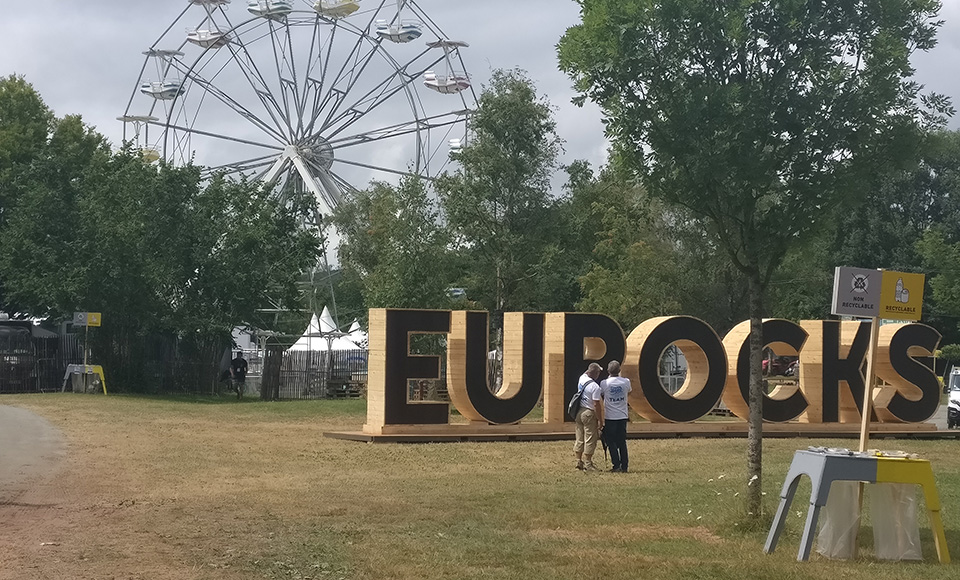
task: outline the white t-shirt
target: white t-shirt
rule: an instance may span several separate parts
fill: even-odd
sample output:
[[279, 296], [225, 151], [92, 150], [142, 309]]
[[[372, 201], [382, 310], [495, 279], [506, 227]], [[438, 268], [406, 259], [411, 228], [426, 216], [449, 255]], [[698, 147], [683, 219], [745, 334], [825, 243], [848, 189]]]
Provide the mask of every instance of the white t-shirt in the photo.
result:
[[632, 391], [630, 380], [626, 378], [617, 376], [619, 377], [610, 377], [602, 381], [600, 385], [603, 394], [604, 402], [604, 416], [605, 420], [620, 420], [629, 418], [627, 396]]
[[578, 381], [578, 389], [584, 391], [581, 400], [581, 408], [596, 410], [596, 403], [601, 401], [601, 390], [599, 384], [587, 375], [583, 373]]

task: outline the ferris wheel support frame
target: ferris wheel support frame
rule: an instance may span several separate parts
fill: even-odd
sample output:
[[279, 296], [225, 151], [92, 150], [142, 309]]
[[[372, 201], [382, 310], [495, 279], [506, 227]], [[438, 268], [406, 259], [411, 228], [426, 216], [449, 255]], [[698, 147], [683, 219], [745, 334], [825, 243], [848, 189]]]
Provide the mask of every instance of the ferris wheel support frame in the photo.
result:
[[[161, 89], [171, 80], [169, 92], [154, 95], [147, 115], [138, 115], [133, 104], [139, 93], [135, 87], [123, 117], [132, 120], [138, 147], [142, 136], [147, 149], [173, 163], [190, 162], [206, 143], [214, 153], [200, 174], [207, 177], [218, 173], [242, 175], [262, 181], [280, 195], [312, 195], [315, 227], [321, 227], [323, 215], [332, 213], [344, 195], [380, 173], [432, 180], [451, 161], [442, 148], [459, 125], [465, 126], [477, 100], [472, 87], [460, 97], [462, 108], [438, 106], [417, 82], [443, 63], [451, 71], [454, 57], [464, 63], [456, 48], [467, 44], [450, 40], [414, 1], [396, 0], [396, 12], [387, 6], [393, 0], [381, 0], [347, 18], [330, 18], [318, 10], [293, 9], [282, 17], [231, 17], [224, 9], [229, 0], [192, 0], [147, 51], [138, 81], [149, 80], [147, 66], [155, 63]], [[380, 33], [378, 16], [385, 15], [390, 26], [401, 22], [401, 10], [418, 18], [424, 37], [434, 34], [445, 50], [435, 58], [431, 41], [418, 50], [408, 40], [402, 41]], [[183, 37], [176, 35], [176, 24], [192, 20], [191, 6], [201, 5], [207, 15]], [[226, 41], [204, 45], [190, 39], [190, 31], [198, 32], [215, 30]], [[399, 150], [411, 155], [404, 169]], [[297, 4], [313, 7], [311, 0], [297, 0]], [[286, 178], [291, 187], [278, 186]], [[151, 128], [160, 131], [151, 138]]]

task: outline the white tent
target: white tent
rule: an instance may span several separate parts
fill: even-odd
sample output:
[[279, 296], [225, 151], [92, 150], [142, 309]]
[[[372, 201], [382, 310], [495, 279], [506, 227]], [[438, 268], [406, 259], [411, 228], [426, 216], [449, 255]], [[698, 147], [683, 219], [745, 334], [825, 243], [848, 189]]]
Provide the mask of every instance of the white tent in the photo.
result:
[[345, 333], [338, 331], [328, 308], [325, 307], [320, 315], [313, 314], [307, 329], [302, 335], [288, 350], [298, 351], [355, 350], [362, 348], [354, 342]]
[[[324, 306], [319, 318], [319, 326], [320, 332], [326, 333], [335, 332], [337, 331], [337, 326], [334, 321], [328, 307]], [[313, 318], [317, 318], [315, 314]]]
[[362, 348], [366, 348], [368, 345], [368, 334], [361, 329], [359, 322], [355, 319], [349, 328], [347, 337], [348, 339]]

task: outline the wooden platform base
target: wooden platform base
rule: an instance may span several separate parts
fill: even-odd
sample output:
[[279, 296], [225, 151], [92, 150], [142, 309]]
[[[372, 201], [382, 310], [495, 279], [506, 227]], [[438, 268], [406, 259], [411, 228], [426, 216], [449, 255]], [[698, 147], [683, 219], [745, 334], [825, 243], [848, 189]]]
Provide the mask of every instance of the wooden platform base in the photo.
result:
[[[507, 425], [461, 424], [426, 426], [394, 426], [383, 428], [384, 433], [376, 434], [357, 431], [325, 432], [324, 437], [356, 441], [382, 443], [480, 442], [487, 441], [543, 441], [572, 440], [574, 436], [574, 424], [567, 424], [561, 427], [538, 423]], [[688, 424], [676, 424], [635, 422], [629, 425], [627, 439], [710, 438], [744, 438], [747, 434], [747, 423], [738, 421], [716, 421]], [[859, 438], [859, 424], [768, 423], [764, 425], [764, 438]], [[871, 439], [960, 439], [960, 430], [939, 430], [934, 423], [904, 424], [881, 424], [871, 424]]]

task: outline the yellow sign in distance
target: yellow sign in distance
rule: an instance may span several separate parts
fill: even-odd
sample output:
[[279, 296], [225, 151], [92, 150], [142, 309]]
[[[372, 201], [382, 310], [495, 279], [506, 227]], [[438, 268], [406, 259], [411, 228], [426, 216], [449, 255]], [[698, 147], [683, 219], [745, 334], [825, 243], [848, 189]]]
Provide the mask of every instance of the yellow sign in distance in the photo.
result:
[[882, 275], [879, 318], [884, 319], [917, 321], [921, 319], [925, 277], [924, 274], [918, 274], [884, 270]]
[[87, 312], [87, 326], [96, 327], [101, 327], [101, 313], [97, 312]]

